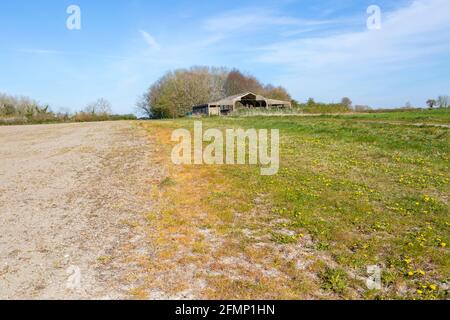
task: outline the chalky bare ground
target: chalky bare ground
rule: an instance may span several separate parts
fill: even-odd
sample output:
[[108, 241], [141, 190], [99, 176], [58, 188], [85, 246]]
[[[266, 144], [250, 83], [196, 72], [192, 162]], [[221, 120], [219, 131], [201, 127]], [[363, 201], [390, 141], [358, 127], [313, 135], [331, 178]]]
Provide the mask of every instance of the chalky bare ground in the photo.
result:
[[[0, 299], [114, 299], [127, 298], [131, 289], [136, 285], [128, 277], [136, 266], [126, 260], [126, 253], [143, 252], [150, 254], [146, 240], [133, 225], [143, 212], [151, 210], [152, 204], [148, 197], [149, 190], [159, 174], [157, 167], [151, 165], [149, 158], [151, 147], [146, 135], [131, 122], [105, 122], [97, 123], [0, 127]], [[80, 285], [76, 282], [78, 269]]]

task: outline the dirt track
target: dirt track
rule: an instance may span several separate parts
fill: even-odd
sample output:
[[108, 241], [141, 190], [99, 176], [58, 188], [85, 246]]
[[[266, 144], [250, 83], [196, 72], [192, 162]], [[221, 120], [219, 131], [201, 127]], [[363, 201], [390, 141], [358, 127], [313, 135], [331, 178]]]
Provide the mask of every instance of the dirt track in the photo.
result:
[[100, 123], [0, 127], [0, 299], [71, 299], [86, 298], [90, 299], [127, 298], [132, 285], [125, 279], [133, 266], [126, 265], [120, 253], [125, 243], [128, 251], [147, 252], [149, 247], [145, 240], [136, 232], [129, 232], [133, 229], [132, 221], [139, 218], [143, 212], [152, 210], [148, 197], [153, 181], [159, 174], [158, 168], [150, 167], [147, 156], [151, 152], [149, 143], [143, 131], [130, 122], [106, 122]]

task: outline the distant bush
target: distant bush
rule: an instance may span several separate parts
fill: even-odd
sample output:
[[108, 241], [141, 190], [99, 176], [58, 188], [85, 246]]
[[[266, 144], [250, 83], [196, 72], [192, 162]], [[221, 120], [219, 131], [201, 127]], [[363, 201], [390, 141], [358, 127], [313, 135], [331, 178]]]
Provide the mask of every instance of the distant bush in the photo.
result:
[[304, 106], [300, 109], [305, 113], [313, 113], [326, 114], [343, 113], [347, 113], [352, 112], [352, 108], [339, 104], [333, 104], [315, 103], [317, 104]]
[[132, 114], [124, 115], [109, 115], [105, 113], [97, 114], [92, 113], [88, 112], [80, 112], [78, 113], [77, 113], [71, 117], [69, 117], [69, 121], [78, 122], [86, 122], [107, 121], [132, 120], [136, 120], [137, 118], [136, 116]]
[[107, 121], [109, 118], [110, 117], [106, 114], [95, 114], [88, 112], [78, 112], [70, 118], [71, 121], [78, 122], [90, 122], [103, 121]]
[[239, 108], [230, 115], [233, 116], [238, 116], [236, 117], [245, 116], [249, 116], [270, 115], [274, 116], [281, 115], [293, 115], [301, 113], [303, 113], [297, 109], [293, 108], [271, 108], [267, 109], [263, 108]]
[[[239, 109], [232, 113], [233, 116], [247, 116], [270, 115], [287, 115], [310, 114], [336, 114], [349, 113], [354, 111], [350, 103], [351, 103], [350, 99], [346, 98], [340, 103], [324, 103], [316, 102], [311, 98], [305, 103], [300, 103], [295, 100], [291, 100], [292, 108], [271, 108], [267, 109], [263, 108], [243, 108]], [[359, 110], [370, 110], [370, 107], [365, 107], [357, 106]]]
[[354, 111], [357, 112], [369, 112], [373, 109], [372, 108], [366, 105], [355, 105], [354, 107]]
[[128, 114], [124, 115], [111, 115], [109, 116], [109, 120], [113, 121], [120, 120], [137, 120], [137, 119], [136, 115], [132, 114]]
[[352, 112], [351, 102], [348, 98], [344, 98], [341, 103], [325, 103], [317, 102], [311, 98], [305, 103], [298, 103], [297, 101], [293, 101], [293, 107], [299, 111], [303, 113], [320, 114], [326, 114], [347, 113]]
[[376, 109], [372, 109], [365, 111], [368, 113], [399, 113], [403, 112], [406, 113], [414, 111], [418, 111], [419, 112], [424, 111], [428, 111], [429, 109], [418, 108], [410, 107], [404, 107], [402, 108], [397, 108], [393, 109], [389, 108]]

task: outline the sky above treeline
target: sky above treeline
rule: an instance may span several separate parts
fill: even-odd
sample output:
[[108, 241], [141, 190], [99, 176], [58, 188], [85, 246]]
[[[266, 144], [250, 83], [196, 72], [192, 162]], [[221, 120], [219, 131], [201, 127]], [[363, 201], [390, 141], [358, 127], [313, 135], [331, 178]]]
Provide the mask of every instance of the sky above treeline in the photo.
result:
[[[295, 99], [303, 101], [312, 96], [316, 101], [336, 102], [346, 95], [355, 103], [379, 107], [402, 107], [408, 102], [416, 106], [424, 106], [427, 99], [450, 94], [450, 1], [446, 0], [340, 0], [257, 0], [197, 1], [101, 0], [18, 0], [0, 2], [0, 92], [16, 95], [26, 95], [51, 106], [54, 111], [76, 111], [100, 97], [110, 100], [116, 113], [132, 113], [139, 96], [155, 81], [167, 71], [196, 65], [219, 66], [238, 69], [254, 75], [263, 82], [285, 86]], [[66, 9], [73, 4], [80, 8], [81, 29], [68, 30], [67, 20], [74, 17]], [[380, 29], [368, 28], [366, 20], [374, 18], [374, 11], [367, 12], [369, 5], [377, 5], [381, 11]]]

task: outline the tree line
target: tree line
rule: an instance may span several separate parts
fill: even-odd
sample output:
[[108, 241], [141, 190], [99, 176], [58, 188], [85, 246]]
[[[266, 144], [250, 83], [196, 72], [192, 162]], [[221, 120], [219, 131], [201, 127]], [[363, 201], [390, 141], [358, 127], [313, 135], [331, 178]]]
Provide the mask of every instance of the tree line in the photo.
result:
[[225, 68], [205, 67], [197, 67], [186, 69], [180, 69], [168, 72], [153, 84], [150, 87], [144, 94], [138, 104], [139, 111], [147, 117], [152, 118], [175, 118], [184, 116], [192, 110], [192, 106], [203, 104], [219, 100], [226, 97], [249, 91], [273, 99], [291, 101], [291, 97], [285, 88], [268, 84], [264, 84], [255, 77], [251, 75], [243, 73], [237, 69], [229, 70]]
[[0, 124], [31, 124], [46, 123], [69, 122], [77, 122], [100, 121], [112, 120], [131, 119], [136, 119], [135, 115], [113, 115], [110, 102], [105, 99], [101, 98], [87, 105], [83, 110], [74, 113], [64, 112], [53, 112], [49, 105], [43, 105], [35, 100], [28, 97], [17, 97], [0, 93]]
[[30, 98], [26, 97], [16, 97], [1, 93], [0, 94], [0, 115], [6, 117], [21, 116], [28, 117], [32, 117], [36, 116], [40, 114], [45, 114], [49, 112], [49, 105], [41, 105], [36, 101]]
[[[316, 102], [312, 97], [304, 103], [293, 100], [287, 90], [280, 86], [274, 86], [270, 84], [264, 84], [255, 77], [235, 69], [196, 66], [186, 69], [180, 69], [168, 72], [148, 88], [138, 102], [138, 111], [147, 118], [173, 118], [182, 117], [192, 111], [192, 106], [199, 105], [219, 100], [226, 97], [249, 91], [273, 99], [291, 101], [294, 111], [305, 113], [325, 113], [372, 112], [371, 107], [364, 105], [354, 105], [350, 99], [345, 96], [339, 103], [326, 103]], [[92, 103], [88, 104], [85, 108], [78, 112], [70, 114], [66, 112], [53, 112], [48, 105], [42, 105], [35, 100], [27, 97], [17, 97], [0, 93], [0, 124], [10, 124], [43, 123], [73, 121], [77, 122], [128, 119], [135, 119], [135, 115], [112, 115], [111, 104], [105, 99], [101, 98]], [[450, 106], [450, 96], [443, 95], [435, 99], [429, 99], [426, 103], [431, 108], [437, 107], [446, 108]], [[406, 103], [404, 109], [413, 109], [410, 103]]]
[[427, 104], [431, 109], [437, 106], [437, 107], [442, 108], [448, 108], [450, 105], [450, 97], [446, 95], [441, 95], [443, 96], [440, 96], [436, 99], [431, 99], [427, 100]]
[[301, 103], [295, 100], [292, 100], [292, 104], [293, 108], [302, 113], [315, 113], [319, 114], [334, 113], [346, 113], [354, 111], [361, 112], [369, 111], [371, 107], [358, 105], [354, 106], [352, 101], [349, 97], [344, 97], [340, 102], [336, 103], [330, 103], [316, 102], [313, 98], [309, 98], [305, 103]]

